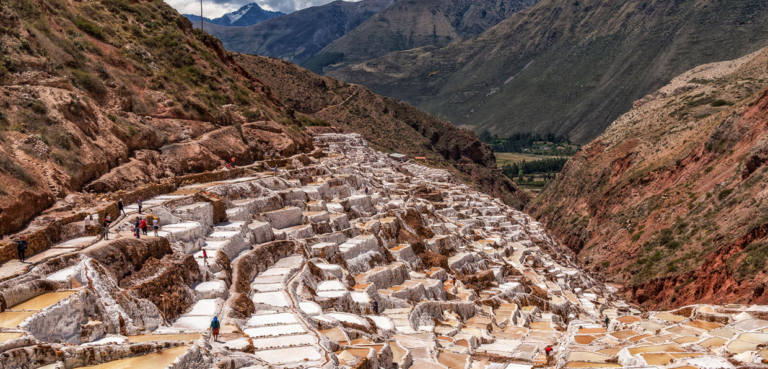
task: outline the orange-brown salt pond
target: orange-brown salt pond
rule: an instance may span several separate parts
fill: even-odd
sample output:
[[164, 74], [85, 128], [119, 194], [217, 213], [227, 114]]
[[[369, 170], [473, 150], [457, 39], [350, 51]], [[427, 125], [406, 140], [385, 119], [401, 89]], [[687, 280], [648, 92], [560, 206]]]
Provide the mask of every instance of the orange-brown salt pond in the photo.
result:
[[96, 369], [128, 369], [132, 368], [153, 369], [164, 369], [185, 352], [186, 352], [189, 346], [180, 346], [175, 348], [169, 349], [156, 353], [124, 359], [112, 361], [92, 366], [83, 367], [81, 368]]

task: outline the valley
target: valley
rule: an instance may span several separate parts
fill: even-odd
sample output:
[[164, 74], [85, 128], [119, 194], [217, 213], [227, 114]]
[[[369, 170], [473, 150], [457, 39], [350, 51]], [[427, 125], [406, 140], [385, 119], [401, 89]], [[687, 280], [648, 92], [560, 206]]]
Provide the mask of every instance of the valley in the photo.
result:
[[72, 369], [76, 368], [223, 369], [324, 368], [500, 369], [567, 368], [747, 369], [768, 367], [768, 166], [768, 49], [765, 42], [767, 4], [752, 0], [718, 1], [392, 0], [337, 1], [283, 15], [251, 3], [200, 26], [161, 0], [10, 0], [0, 3], [0, 289], [0, 369]]

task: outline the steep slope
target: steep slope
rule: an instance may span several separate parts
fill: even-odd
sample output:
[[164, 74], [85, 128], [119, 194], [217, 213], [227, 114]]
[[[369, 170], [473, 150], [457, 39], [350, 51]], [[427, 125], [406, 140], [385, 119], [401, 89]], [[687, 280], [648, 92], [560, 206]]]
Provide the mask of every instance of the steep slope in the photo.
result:
[[[184, 182], [186, 175], [199, 173], [206, 178], [225, 178], [230, 174], [221, 171], [233, 157], [238, 166], [262, 159], [267, 152], [289, 156], [313, 150], [312, 142], [304, 127], [305, 116], [296, 117], [293, 109], [271, 93], [270, 88], [235, 61], [218, 40], [193, 28], [190, 21], [162, 2], [130, 2], [115, 0], [85, 3], [56, 0], [12, 0], [1, 4], [0, 21], [3, 25], [0, 41], [4, 55], [0, 69], [0, 234], [15, 232], [47, 208], [32, 224], [46, 224], [53, 218], [79, 216], [71, 212], [74, 206], [83, 207], [100, 199], [87, 194], [137, 190], [145, 185], [174, 186]], [[453, 153], [444, 165], [470, 164], [487, 173], [495, 166], [489, 147], [479, 143], [472, 132], [466, 132], [467, 140], [476, 144], [468, 151]], [[476, 179], [487, 190], [516, 192], [498, 177]], [[402, 103], [414, 125], [427, 125], [436, 119]], [[317, 76], [307, 76], [308, 81], [292, 81], [296, 84], [314, 83]], [[346, 124], [342, 117], [336, 120], [339, 125]]]
[[216, 39], [193, 29], [189, 21], [163, 2], [128, 2], [120, 0], [85, 2], [13, 0], [1, 3], [0, 21], [4, 26], [0, 38], [4, 55], [0, 76], [0, 235], [17, 230], [32, 217], [62, 199], [55, 207], [65, 212], [70, 204], [64, 197], [81, 189], [96, 192], [128, 189], [182, 175], [213, 170], [221, 167], [234, 156], [239, 163], [250, 162], [272, 149], [289, 155], [312, 149], [311, 139], [296, 127], [292, 113], [267, 92], [267, 88], [234, 62]]
[[[353, 29], [378, 12], [390, 5], [393, 0], [363, 0], [359, 2], [348, 2], [339, 0], [322, 6], [307, 8], [248, 27], [240, 28], [219, 27], [214, 25], [205, 25], [206, 31], [220, 39], [228, 50], [251, 54], [276, 57], [288, 60], [295, 63], [300, 63], [316, 53], [324, 47]], [[199, 28], [199, 23], [194, 25]]]
[[272, 90], [286, 105], [309, 118], [329, 122], [332, 126], [359, 133], [377, 147], [390, 152], [395, 151], [414, 157], [424, 156], [434, 166], [448, 168], [456, 172], [466, 180], [487, 193], [500, 198], [506, 203], [519, 208], [528, 201], [527, 195], [517, 187], [496, 168], [496, 161], [491, 149], [472, 132], [455, 126], [416, 109], [409, 105], [397, 100], [380, 96], [361, 86], [348, 84], [326, 77], [321, 77], [287, 62], [272, 58], [238, 54], [234, 58], [257, 78], [272, 86]]
[[630, 297], [649, 306], [680, 306], [695, 302], [715, 303], [725, 301], [744, 303], [765, 303], [768, 299], [764, 286], [768, 278], [765, 270], [768, 260], [768, 165], [768, 48], [738, 60], [702, 66], [682, 75], [657, 92], [635, 103], [635, 108], [615, 121], [606, 132], [571, 159], [557, 179], [532, 205], [531, 210], [591, 268], [626, 286]]
[[391, 52], [429, 46], [444, 46], [454, 41], [476, 36], [517, 12], [537, 2], [537, 0], [399, 0], [344, 36], [335, 41], [304, 63], [305, 67], [316, 72], [326, 72], [350, 63], [356, 63], [377, 58]]
[[[284, 13], [265, 10], [260, 7], [257, 3], [252, 3], [246, 5], [235, 11], [226, 14], [218, 18], [214, 19], [204, 18], [204, 21], [221, 26], [236, 27], [247, 27], [264, 21], [272, 18], [285, 15]], [[184, 14], [190, 21], [199, 23], [201, 17], [196, 15]]]
[[375, 92], [404, 100], [456, 124], [470, 126], [476, 131], [488, 130], [497, 133], [528, 131], [549, 132], [565, 135], [580, 143], [587, 143], [605, 130], [612, 121], [631, 107], [632, 102], [668, 83], [672, 78], [698, 65], [729, 59], [753, 52], [768, 44], [768, 3], [758, 0], [687, 0], [683, 1], [597, 0], [570, 1], [544, 0], [534, 6], [513, 15], [481, 36], [441, 48], [429, 47], [389, 54], [378, 59], [342, 68], [327, 74], [332, 77], [367, 86]]

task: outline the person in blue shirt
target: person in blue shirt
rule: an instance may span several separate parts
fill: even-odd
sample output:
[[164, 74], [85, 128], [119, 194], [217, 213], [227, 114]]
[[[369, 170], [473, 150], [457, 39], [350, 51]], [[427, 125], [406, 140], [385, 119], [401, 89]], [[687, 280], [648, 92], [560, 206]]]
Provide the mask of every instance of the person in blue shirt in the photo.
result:
[[217, 318], [215, 315], [211, 323], [210, 327], [212, 331], [212, 334], [214, 341], [218, 341], [219, 332], [220, 328], [220, 323]]

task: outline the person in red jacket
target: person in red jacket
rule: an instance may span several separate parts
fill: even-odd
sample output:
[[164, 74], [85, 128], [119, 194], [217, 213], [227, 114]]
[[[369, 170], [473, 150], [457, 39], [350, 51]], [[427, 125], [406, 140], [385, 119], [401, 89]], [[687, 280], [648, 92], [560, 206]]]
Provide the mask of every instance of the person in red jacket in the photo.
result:
[[142, 219], [139, 225], [139, 227], [144, 235], [147, 235], [147, 223], [146, 219]]
[[545, 351], [547, 358], [549, 357], [552, 350], [552, 347], [551, 346], [547, 346], [545, 349]]

